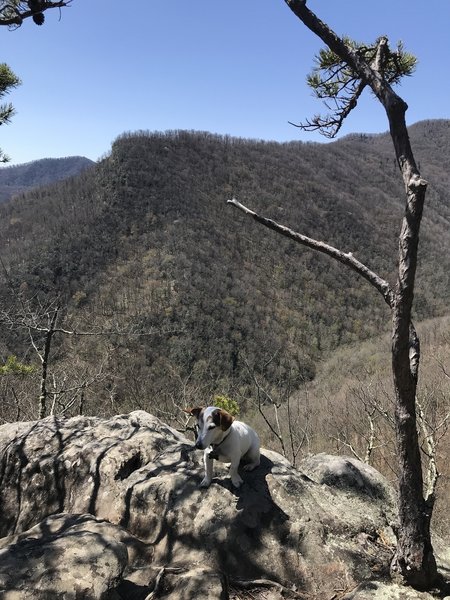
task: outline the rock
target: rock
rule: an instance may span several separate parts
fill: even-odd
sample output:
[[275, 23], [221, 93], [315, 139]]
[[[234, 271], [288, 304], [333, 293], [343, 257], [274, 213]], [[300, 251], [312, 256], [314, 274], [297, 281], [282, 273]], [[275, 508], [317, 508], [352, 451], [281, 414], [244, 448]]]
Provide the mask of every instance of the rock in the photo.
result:
[[301, 470], [312, 478], [316, 482], [343, 489], [354, 493], [361, 494], [366, 498], [372, 498], [381, 500], [386, 502], [392, 507], [395, 503], [392, 488], [386, 479], [375, 469], [369, 465], [351, 457], [330, 455], [323, 453], [308, 457], [303, 460], [300, 466]]
[[352, 592], [347, 594], [342, 597], [342, 600], [433, 600], [433, 595], [426, 593], [422, 593], [415, 590], [391, 583], [386, 583], [374, 581], [368, 581], [359, 585]]
[[[246, 580], [246, 590], [256, 597], [262, 587], [253, 580], [265, 581], [264, 597], [302, 597], [330, 597], [339, 589], [351, 589], [363, 582], [387, 576], [392, 554], [390, 520], [395, 511], [392, 490], [376, 471], [357, 461], [321, 455], [307, 459], [299, 472], [277, 453], [263, 450], [260, 468], [241, 474], [245, 482], [238, 491], [232, 487], [226, 467], [215, 462], [216, 478], [207, 490], [198, 487], [203, 475], [202, 453], [195, 450], [192, 442], [154, 417], [141, 410], [107, 419], [80, 417], [67, 419], [51, 417], [35, 422], [9, 424], [0, 427], [0, 533], [0, 546], [9, 566], [1, 580], [9, 593], [17, 590], [23, 595], [7, 599], [25, 600], [35, 586], [34, 569], [41, 570], [40, 584], [49, 599], [56, 583], [72, 589], [60, 598], [74, 599], [75, 580], [84, 587], [85, 598], [97, 598], [143, 600], [157, 589], [158, 597], [179, 599], [209, 598], [226, 598]], [[94, 590], [89, 568], [100, 569]], [[58, 552], [65, 560], [47, 561]], [[15, 556], [21, 568], [11, 567]], [[34, 549], [27, 554], [27, 543]]]
[[350, 495], [360, 495], [366, 502], [372, 500], [379, 504], [384, 504], [387, 518], [390, 522], [395, 522], [397, 517], [396, 512], [396, 496], [394, 490], [386, 478], [371, 466], [352, 457], [331, 455], [322, 453], [308, 457], [302, 461], [299, 467], [301, 471], [307, 475], [315, 482], [343, 490]]
[[213, 570], [203, 567], [199, 567], [180, 574], [174, 573], [169, 573], [164, 576], [164, 584], [161, 585], [161, 590], [158, 595], [158, 598], [176, 598], [180, 600], [193, 600], [197, 599], [208, 600], [218, 600], [224, 597], [225, 585], [223, 578], [220, 574]]
[[46, 600], [63, 598], [68, 599], [82, 598], [86, 600], [95, 600], [103, 598], [108, 591], [117, 587], [128, 564], [128, 555], [126, 538], [130, 536], [115, 526], [103, 521], [99, 521], [90, 515], [56, 515], [45, 519], [39, 524], [25, 533], [5, 538], [0, 541], [0, 597], [4, 600]]

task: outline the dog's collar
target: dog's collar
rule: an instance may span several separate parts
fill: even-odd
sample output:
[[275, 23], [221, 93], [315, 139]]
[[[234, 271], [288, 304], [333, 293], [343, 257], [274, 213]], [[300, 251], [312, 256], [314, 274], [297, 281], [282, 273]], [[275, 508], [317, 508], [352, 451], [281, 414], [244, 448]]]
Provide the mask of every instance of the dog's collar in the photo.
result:
[[216, 459], [216, 461], [219, 457], [218, 449], [223, 443], [227, 438], [231, 430], [231, 426], [227, 431], [222, 440], [217, 444], [212, 444], [212, 450], [209, 452], [208, 457], [211, 460]]

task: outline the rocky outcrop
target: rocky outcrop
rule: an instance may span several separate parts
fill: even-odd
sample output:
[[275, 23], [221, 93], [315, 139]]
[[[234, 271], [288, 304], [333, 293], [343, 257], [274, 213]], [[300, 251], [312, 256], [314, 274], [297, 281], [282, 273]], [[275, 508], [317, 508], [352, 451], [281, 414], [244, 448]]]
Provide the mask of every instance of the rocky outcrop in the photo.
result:
[[38, 525], [24, 533], [7, 537], [0, 541], [0, 559], [1, 587], [4, 598], [41, 599], [70, 597], [85, 598], [102, 598], [110, 589], [116, 589], [128, 564], [128, 544], [133, 541], [131, 536], [121, 529], [107, 522], [98, 520], [90, 515], [59, 515], [44, 518]]
[[216, 477], [208, 490], [198, 488], [203, 475], [202, 453], [194, 450], [193, 443], [151, 415], [138, 411], [108, 419], [80, 417], [65, 419], [51, 417], [35, 422], [10, 424], [0, 427], [0, 536], [0, 597], [9, 600], [38, 598], [134, 600], [156, 598], [238, 598], [242, 589], [250, 590], [253, 598], [323, 598], [354, 591], [353, 599], [362, 600], [357, 585], [386, 577], [392, 552], [393, 534], [389, 524], [394, 514], [392, 491], [382, 475], [355, 460], [321, 455], [308, 459], [298, 471], [275, 452], [263, 451], [260, 468], [241, 474], [245, 482], [238, 491], [232, 486], [226, 468], [216, 463]]

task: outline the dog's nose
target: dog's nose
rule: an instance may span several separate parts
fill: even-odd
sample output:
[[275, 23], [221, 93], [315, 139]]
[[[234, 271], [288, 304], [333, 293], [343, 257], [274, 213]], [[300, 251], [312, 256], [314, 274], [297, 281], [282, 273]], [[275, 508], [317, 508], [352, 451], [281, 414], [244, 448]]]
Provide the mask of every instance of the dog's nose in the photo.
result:
[[199, 440], [197, 440], [195, 444], [195, 448], [198, 449], [202, 449], [202, 442]]

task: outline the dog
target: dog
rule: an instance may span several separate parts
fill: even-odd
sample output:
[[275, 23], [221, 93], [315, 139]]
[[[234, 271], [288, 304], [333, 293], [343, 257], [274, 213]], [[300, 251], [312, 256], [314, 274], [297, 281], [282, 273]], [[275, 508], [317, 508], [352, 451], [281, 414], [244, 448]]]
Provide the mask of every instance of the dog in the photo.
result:
[[205, 408], [197, 407], [185, 410], [197, 419], [198, 433], [195, 448], [204, 450], [205, 478], [201, 481], [200, 486], [206, 488], [211, 484], [213, 473], [213, 459], [230, 464], [230, 475], [233, 486], [239, 488], [243, 481], [238, 472], [239, 462], [243, 459], [249, 461], [243, 468], [247, 471], [251, 471], [260, 465], [260, 442], [257, 433], [245, 423], [235, 420], [233, 416], [221, 408], [210, 406]]

